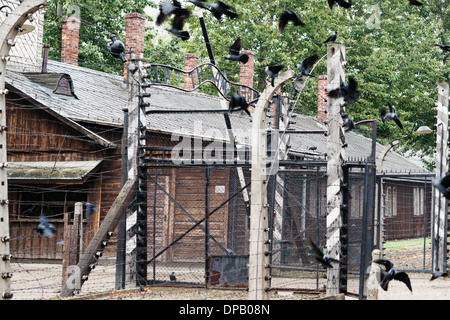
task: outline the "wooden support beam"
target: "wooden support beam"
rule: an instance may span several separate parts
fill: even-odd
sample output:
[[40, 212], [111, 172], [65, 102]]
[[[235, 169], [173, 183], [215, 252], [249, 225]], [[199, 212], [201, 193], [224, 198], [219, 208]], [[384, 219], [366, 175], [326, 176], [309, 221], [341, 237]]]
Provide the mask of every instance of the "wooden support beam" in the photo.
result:
[[[123, 213], [130, 203], [135, 199], [136, 191], [136, 179], [129, 179], [124, 185], [112, 205], [108, 213], [104, 219], [95, 235], [92, 239], [82, 257], [77, 265], [79, 267], [80, 277], [87, 276], [90, 272], [90, 265], [96, 263], [99, 257], [96, 253], [101, 253], [103, 248], [103, 241], [107, 241], [116, 227]], [[75, 289], [70, 288], [69, 289], [66, 282], [61, 290], [60, 297], [67, 297], [74, 294]], [[83, 282], [81, 281], [81, 286]]]
[[83, 203], [78, 201], [75, 205], [75, 209], [73, 221], [71, 221], [69, 212], [64, 214], [64, 223], [63, 246], [62, 273], [62, 288], [63, 288], [68, 278], [67, 270], [69, 266], [76, 265], [78, 264], [80, 247], [79, 245], [80, 235], [80, 222], [82, 221]]

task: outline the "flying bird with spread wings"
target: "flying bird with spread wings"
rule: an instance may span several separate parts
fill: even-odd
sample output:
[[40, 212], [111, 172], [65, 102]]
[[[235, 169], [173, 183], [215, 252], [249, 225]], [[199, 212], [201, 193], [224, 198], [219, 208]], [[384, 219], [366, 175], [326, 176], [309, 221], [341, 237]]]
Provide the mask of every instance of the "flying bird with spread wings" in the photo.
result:
[[279, 19], [279, 31], [282, 33], [289, 22], [292, 22], [294, 26], [305, 26], [305, 23], [304, 23], [296, 12], [289, 10], [285, 10], [281, 15]]
[[243, 53], [243, 54], [240, 53], [242, 46], [242, 40], [239, 36], [235, 41], [230, 47], [229, 49], [229, 53], [225, 58], [225, 59], [235, 61], [239, 61], [245, 64], [248, 62], [249, 58], [248, 54]]
[[387, 111], [385, 107], [383, 107], [380, 111], [380, 116], [383, 123], [387, 122], [385, 121], [393, 120], [397, 125], [399, 127], [403, 130], [403, 126], [397, 115], [395, 108], [392, 104], [392, 103], [388, 101], [387, 104], [389, 108], [389, 112]]
[[408, 288], [411, 292], [412, 294], [412, 288], [410, 279], [407, 273], [403, 271], [396, 270], [393, 266], [393, 263], [388, 260], [384, 259], [378, 259], [373, 261], [375, 263], [383, 265], [385, 268], [385, 272], [381, 272], [381, 278], [380, 285], [383, 290], [387, 291], [388, 289], [389, 282], [392, 280], [397, 280], [403, 282]]
[[315, 258], [317, 262], [318, 262], [327, 268], [331, 268], [333, 267], [331, 263], [337, 263], [341, 262], [337, 259], [330, 257], [328, 254], [324, 254], [322, 250], [311, 240], [309, 242]]

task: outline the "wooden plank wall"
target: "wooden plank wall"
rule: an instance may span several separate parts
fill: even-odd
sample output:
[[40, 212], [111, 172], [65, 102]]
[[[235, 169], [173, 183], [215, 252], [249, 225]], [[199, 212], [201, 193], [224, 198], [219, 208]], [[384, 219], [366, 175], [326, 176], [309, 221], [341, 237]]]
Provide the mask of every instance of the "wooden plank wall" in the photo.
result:
[[[44, 111], [34, 107], [25, 100], [12, 93], [7, 97], [11, 100], [7, 101], [7, 119], [8, 133], [7, 137], [9, 162], [32, 161], [81, 161], [102, 159], [103, 163], [98, 171], [83, 185], [78, 185], [83, 189], [88, 189], [86, 201], [93, 203], [99, 208], [89, 219], [85, 220], [83, 229], [84, 239], [83, 243], [86, 247], [120, 190], [120, 178], [122, 129], [92, 124], [81, 124], [120, 146], [116, 149], [103, 148], [79, 132], [69, 127]], [[50, 219], [57, 229], [55, 237], [50, 239], [45, 237], [39, 239], [34, 229], [39, 223], [39, 216], [35, 219], [11, 219], [11, 245], [16, 257], [27, 258], [62, 259], [61, 246], [55, 244], [62, 239], [63, 231], [63, 219]], [[20, 194], [20, 185], [9, 188], [17, 191], [10, 191], [11, 206], [10, 215], [17, 218], [21, 199]], [[73, 188], [68, 184], [66, 185], [46, 185], [45, 189], [71, 189], [76, 192], [77, 187]], [[105, 255], [115, 255], [115, 247], [114, 245], [105, 250]], [[39, 186], [33, 185], [34, 189]]]

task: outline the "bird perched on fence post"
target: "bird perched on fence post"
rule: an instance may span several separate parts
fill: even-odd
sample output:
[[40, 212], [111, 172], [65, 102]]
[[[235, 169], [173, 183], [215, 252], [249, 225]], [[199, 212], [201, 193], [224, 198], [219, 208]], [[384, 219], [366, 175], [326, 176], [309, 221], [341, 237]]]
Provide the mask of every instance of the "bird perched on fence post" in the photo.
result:
[[277, 75], [281, 72], [284, 67], [283, 65], [272, 65], [266, 67], [265, 70], [269, 77], [270, 78], [272, 87], [274, 87], [274, 81]]
[[334, 42], [337, 38], [337, 31], [332, 31], [334, 32], [330, 35], [329, 36], [324, 42], [325, 43]]

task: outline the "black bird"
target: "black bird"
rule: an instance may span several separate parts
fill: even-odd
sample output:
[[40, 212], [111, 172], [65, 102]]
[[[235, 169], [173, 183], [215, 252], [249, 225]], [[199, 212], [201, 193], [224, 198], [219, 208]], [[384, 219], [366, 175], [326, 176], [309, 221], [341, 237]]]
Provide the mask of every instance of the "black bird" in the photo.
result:
[[316, 260], [324, 266], [328, 268], [332, 268], [331, 262], [339, 263], [339, 260], [336, 259], [329, 256], [328, 254], [324, 254], [322, 250], [319, 248], [317, 246], [314, 242], [310, 240], [310, 246], [314, 252], [314, 256]]
[[383, 259], [378, 259], [373, 261], [373, 262], [384, 265], [386, 272], [381, 272], [382, 277], [380, 282], [380, 286], [381, 286], [383, 290], [387, 291], [389, 282], [394, 279], [402, 282], [405, 283], [409, 290], [412, 292], [412, 289], [410, 279], [406, 272], [402, 271], [399, 271], [393, 268], [393, 264], [389, 260]]
[[273, 66], [267, 66], [265, 69], [266, 72], [271, 80], [271, 84], [273, 88], [274, 86], [274, 80], [275, 78], [284, 67], [283, 65], [277, 65]]
[[[446, 50], [446, 52], [450, 52], [450, 45], [436, 44], [432, 44], [433, 46], [437, 46], [442, 50], [445, 52]], [[450, 53], [448, 54], [444, 57], [443, 62], [445, 63], [447, 59], [450, 55]]]
[[239, 36], [235, 41], [230, 47], [229, 50], [229, 54], [224, 58], [226, 59], [234, 61], [239, 61], [245, 64], [248, 62], [249, 58], [250, 57], [246, 54], [240, 54], [241, 49], [242, 45], [242, 40]]
[[349, 104], [355, 103], [358, 99], [361, 93], [357, 91], [357, 89], [358, 85], [356, 80], [352, 77], [349, 77], [349, 78], [348, 82], [342, 81], [341, 80], [340, 86], [339, 88], [332, 90], [328, 93], [328, 96], [332, 98], [344, 98], [344, 101]]
[[437, 46], [444, 51], [450, 52], [450, 45], [436, 44], [432, 44], [432, 46]]
[[181, 3], [177, 0], [172, 0], [173, 2], [171, 3], [167, 1], [162, 2], [159, 4], [160, 12], [157, 17], [156, 21], [156, 25], [159, 26], [168, 19], [169, 15], [176, 14], [183, 17], [187, 18], [190, 16], [190, 12], [186, 9], [181, 7]]
[[111, 42], [107, 44], [107, 48], [109, 52], [114, 58], [119, 58], [124, 64], [127, 60], [125, 57], [125, 46], [122, 41], [116, 39], [116, 35], [114, 34], [109, 35], [112, 42]]
[[176, 281], [177, 279], [174, 273], [175, 272], [171, 272], [169, 276], [170, 280], [172, 281]]
[[317, 147], [316, 146], [312, 146], [308, 148], [308, 150], [312, 150], [313, 151], [317, 150]]
[[450, 190], [448, 189], [450, 186], [450, 173], [447, 173], [447, 175], [440, 179], [438, 178], [433, 180], [432, 183], [442, 194], [446, 199], [450, 200]]
[[227, 4], [221, 1], [219, 1], [216, 3], [210, 4], [210, 9], [209, 9], [213, 14], [216, 19], [220, 21], [222, 20], [222, 16], [224, 15], [232, 19], [237, 18], [238, 14], [234, 12], [233, 13], [233, 8]]
[[175, 15], [175, 16], [172, 23], [172, 27], [165, 29], [174, 35], [180, 38], [184, 41], [189, 40], [190, 36], [188, 31], [182, 31], [185, 21], [186, 17], [183, 15]]
[[200, 8], [209, 10], [209, 6], [206, 4], [206, 0], [187, 0], [196, 6]]
[[56, 229], [53, 224], [49, 223], [45, 215], [41, 215], [40, 218], [40, 222], [38, 226], [34, 230], [38, 232], [39, 234], [39, 236], [46, 236], [50, 238], [52, 238], [54, 235], [56, 231]]
[[446, 272], [432, 272], [432, 277], [430, 278], [430, 282], [431, 281], [439, 277], [448, 277], [448, 273]]
[[399, 119], [397, 115], [394, 107], [391, 102], [388, 101], [387, 103], [389, 108], [389, 112], [387, 112], [386, 108], [383, 107], [380, 112], [381, 119], [383, 123], [384, 123], [389, 120], [394, 120], [394, 121], [403, 131], [403, 126]]
[[291, 22], [296, 26], [305, 26], [305, 25], [301, 20], [299, 16], [296, 12], [289, 10], [285, 10], [281, 15], [279, 19], [279, 32], [283, 32], [286, 26], [289, 22]]
[[309, 73], [312, 68], [319, 58], [318, 54], [314, 54], [316, 55], [313, 55], [304, 59], [301, 63], [302, 64], [297, 64], [296, 67], [300, 72], [297, 77], [302, 77], [303, 75], [311, 77], [315, 77]]
[[416, 0], [409, 0], [409, 4], [412, 5], [421, 6], [424, 4]]
[[337, 31], [333, 31], [333, 32], [324, 42], [324, 43], [333, 42], [337, 39]]
[[92, 215], [93, 211], [97, 211], [99, 209], [93, 204], [88, 202], [84, 203], [86, 204], [86, 218], [88, 218]]
[[343, 127], [345, 128], [345, 132], [348, 132], [356, 129], [356, 127], [352, 119], [348, 117], [348, 114], [344, 112], [341, 115], [343, 119]]
[[233, 93], [229, 103], [229, 112], [233, 112], [235, 110], [242, 110], [250, 116], [251, 116], [249, 109], [249, 106], [244, 97], [237, 95], [239, 94]]
[[336, 2], [340, 7], [346, 8], [350, 8], [352, 4], [351, 2], [347, 2], [343, 0], [328, 0], [328, 3], [331, 10]]

